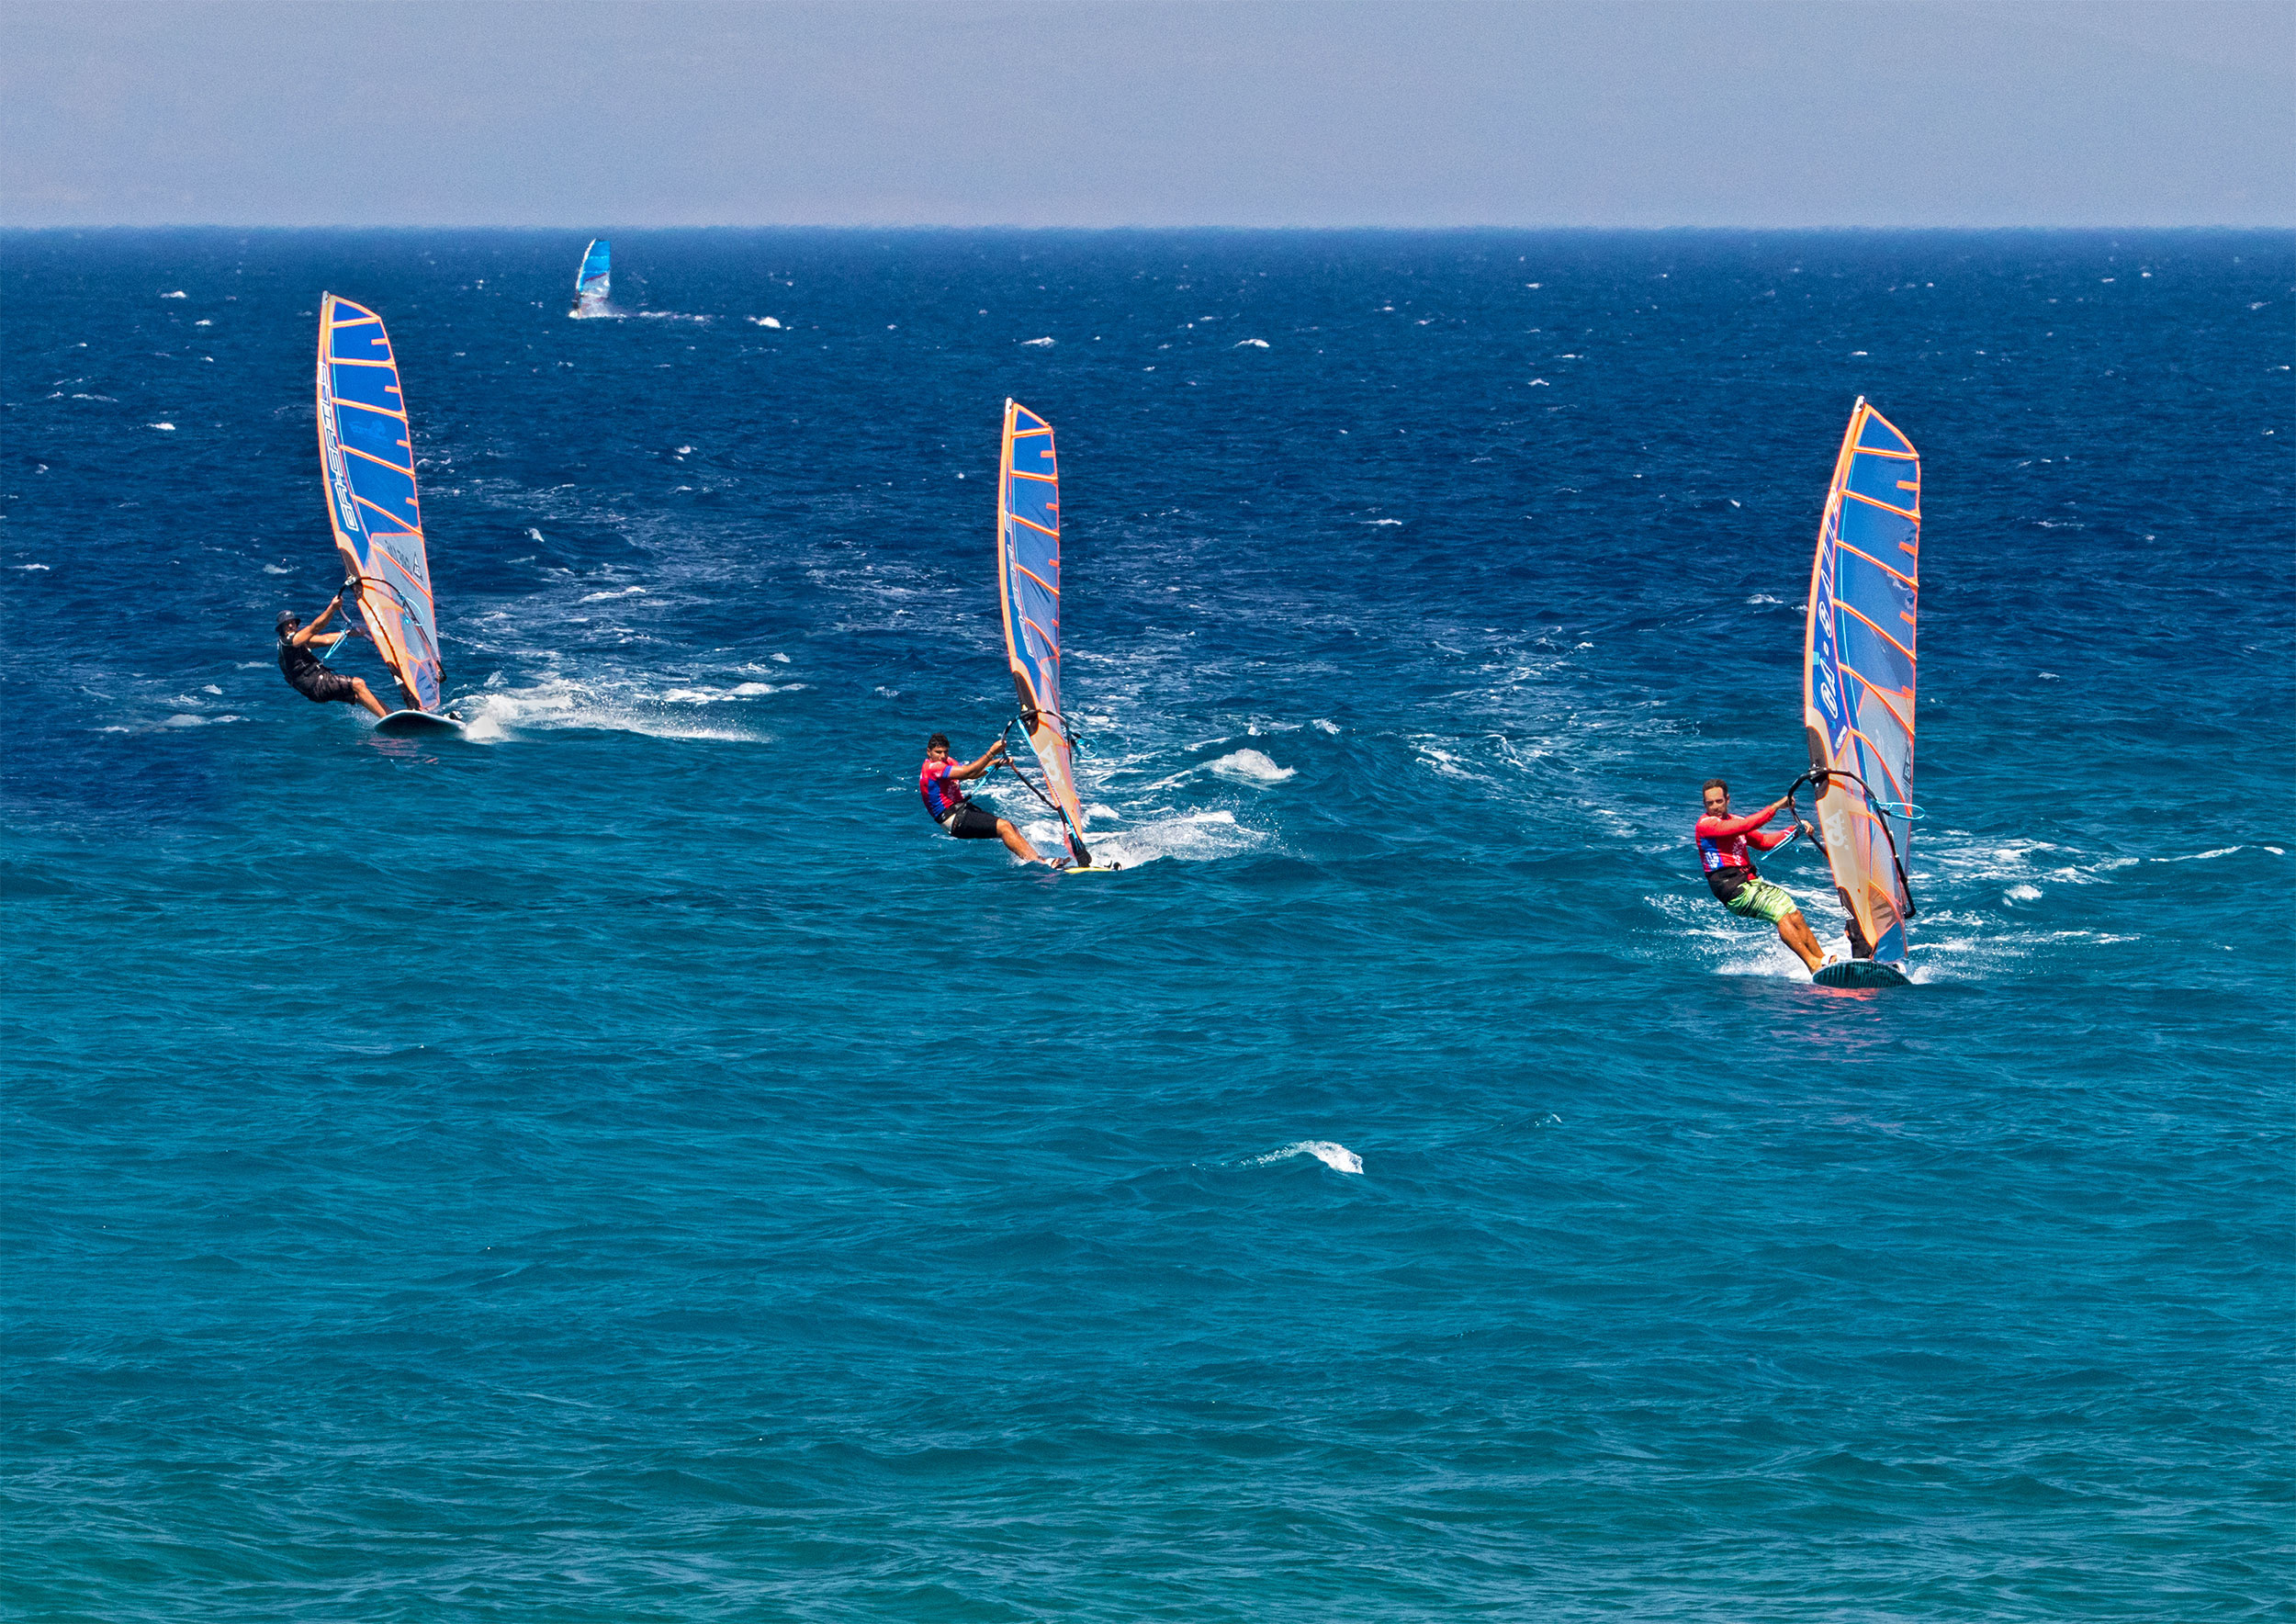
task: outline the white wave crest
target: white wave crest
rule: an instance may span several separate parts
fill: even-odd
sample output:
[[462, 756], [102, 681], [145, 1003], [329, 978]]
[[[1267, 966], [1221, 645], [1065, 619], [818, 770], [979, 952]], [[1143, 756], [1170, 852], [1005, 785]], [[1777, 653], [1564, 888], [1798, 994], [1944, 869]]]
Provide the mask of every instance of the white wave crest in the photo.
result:
[[1270, 784], [1285, 782], [1296, 776], [1297, 770], [1280, 766], [1266, 754], [1256, 750], [1244, 749], [1221, 757], [1209, 764], [1210, 771], [1224, 777], [1244, 782]]
[[[1223, 809], [1157, 819], [1120, 829], [1090, 827], [1085, 836], [1096, 862], [1131, 869], [1165, 858], [1184, 862], [1211, 862], [1249, 851], [1266, 842], [1266, 835], [1237, 824], [1232, 814]], [[1003, 808], [1039, 851], [1057, 852], [1063, 849], [1062, 830], [1057, 821], [1023, 818], [1020, 809], [1007, 803]]]
[[635, 685], [601, 690], [556, 678], [524, 689], [481, 693], [464, 705], [467, 741], [500, 744], [538, 732], [577, 729], [634, 733], [655, 738], [745, 743], [761, 742], [760, 736], [744, 727], [707, 726], [696, 720], [695, 704], [731, 696], [678, 688], [656, 694]]
[[1334, 1170], [1344, 1174], [1363, 1175], [1364, 1167], [1360, 1157], [1343, 1145], [1327, 1141], [1304, 1141], [1295, 1143], [1260, 1156], [1248, 1159], [1244, 1165], [1253, 1167], [1268, 1166], [1300, 1156], [1311, 1156]]

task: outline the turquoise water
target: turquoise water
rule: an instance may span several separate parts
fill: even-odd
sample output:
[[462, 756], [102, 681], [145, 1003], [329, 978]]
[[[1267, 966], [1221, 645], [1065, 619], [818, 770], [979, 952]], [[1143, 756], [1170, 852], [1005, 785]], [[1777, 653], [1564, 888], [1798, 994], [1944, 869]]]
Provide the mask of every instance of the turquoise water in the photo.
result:
[[[614, 233], [621, 321], [563, 320], [582, 234], [6, 235], [6, 1608], [20, 1618], [2197, 1618], [2289, 1617], [2290, 1224], [2290, 306], [2296, 243], [2288, 234], [1728, 236]], [[1925, 454], [1915, 987], [1829, 994], [1706, 895], [1687, 840], [1706, 775], [1759, 805], [1799, 772], [1800, 604], [1835, 444], [1863, 392]], [[413, 414], [451, 693], [474, 721], [467, 740], [390, 739], [279, 682], [270, 624], [333, 590], [310, 422], [311, 313], [326, 287], [388, 318]], [[938, 834], [914, 791], [929, 731], [977, 753], [1011, 716], [992, 579], [996, 431], [1008, 393], [1056, 424], [1063, 460], [1068, 673], [1095, 849], [1124, 872], [1057, 880]], [[1769, 865], [1829, 938], [1841, 918], [1802, 846]]]

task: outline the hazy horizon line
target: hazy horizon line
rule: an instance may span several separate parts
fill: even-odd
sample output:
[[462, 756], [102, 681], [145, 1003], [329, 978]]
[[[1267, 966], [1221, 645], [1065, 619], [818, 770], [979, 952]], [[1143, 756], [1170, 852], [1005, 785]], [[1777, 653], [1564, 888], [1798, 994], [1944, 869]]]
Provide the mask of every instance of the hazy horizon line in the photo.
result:
[[180, 221], [26, 224], [0, 221], [0, 234], [50, 234], [188, 231], [261, 232], [337, 231], [489, 231], [532, 233], [726, 231], [1100, 234], [1208, 233], [1260, 234], [1459, 234], [1484, 233], [1611, 235], [1764, 233], [1779, 234], [1987, 233], [2077, 234], [2208, 232], [2296, 236], [2296, 220], [2287, 223], [1905, 224], [1768, 224], [1755, 223], [1640, 225], [1467, 223], [1461, 224], [1326, 224], [1242, 225], [1223, 222], [1092, 225], [1005, 222], [696, 222], [638, 224], [600, 220], [569, 223], [437, 222], [244, 222], [184, 220]]

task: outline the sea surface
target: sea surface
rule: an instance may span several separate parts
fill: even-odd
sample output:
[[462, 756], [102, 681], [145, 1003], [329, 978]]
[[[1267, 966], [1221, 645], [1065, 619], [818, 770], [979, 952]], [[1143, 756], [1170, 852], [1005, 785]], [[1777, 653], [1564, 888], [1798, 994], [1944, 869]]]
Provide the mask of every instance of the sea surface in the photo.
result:
[[[621, 319], [567, 319], [584, 231], [0, 234], [0, 679], [5, 679], [5, 1459], [0, 1612], [31, 1620], [2221, 1619], [2292, 1617], [2291, 1268], [2296, 237], [2286, 234], [1144, 234], [611, 231]], [[1913, 987], [1818, 990], [1771, 933], [1712, 902], [1688, 841], [1706, 776], [1758, 806], [1803, 768], [1798, 664], [1812, 542], [1843, 423], [1863, 393], [1925, 458]], [[391, 739], [281, 682], [272, 618], [321, 607], [337, 583], [313, 446], [311, 355], [321, 288], [387, 317], [411, 402], [447, 671], [467, 739]], [[1066, 671], [1094, 850], [1121, 873], [1058, 878], [938, 832], [914, 787], [928, 733], [977, 755], [1013, 715], [993, 581], [994, 469], [1007, 395], [1055, 424], [1064, 484]], [[1836, 944], [1842, 915], [1802, 844], [1768, 865]], [[1040, 807], [1001, 773], [988, 798], [1049, 840]]]

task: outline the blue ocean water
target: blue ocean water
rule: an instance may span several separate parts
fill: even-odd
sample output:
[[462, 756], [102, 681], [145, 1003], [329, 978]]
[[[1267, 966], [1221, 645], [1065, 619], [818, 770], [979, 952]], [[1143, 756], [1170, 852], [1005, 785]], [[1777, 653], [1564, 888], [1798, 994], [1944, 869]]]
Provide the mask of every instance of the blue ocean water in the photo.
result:
[[[2296, 240], [2288, 235], [615, 233], [617, 321], [564, 319], [584, 233], [16, 233], [4, 236], [6, 852], [6, 1612], [27, 1618], [2287, 1618], [2290, 1506], [2290, 532]], [[1925, 456], [1915, 987], [1880, 995], [1816, 990], [1774, 938], [1713, 904], [1687, 844], [1705, 776], [1766, 801], [1802, 767], [1797, 664], [1810, 547], [1842, 423], [1864, 393]], [[314, 310], [328, 288], [388, 319], [411, 408], [448, 670], [467, 740], [390, 739], [280, 682], [270, 623], [333, 590], [310, 407]], [[1123, 873], [1058, 880], [938, 834], [914, 790], [928, 732], [978, 751], [1012, 714], [992, 581], [996, 432], [1008, 394], [1055, 423], [1062, 455], [1068, 678], [1095, 848]], [[1823, 871], [1801, 846], [1770, 866], [1837, 941]]]

